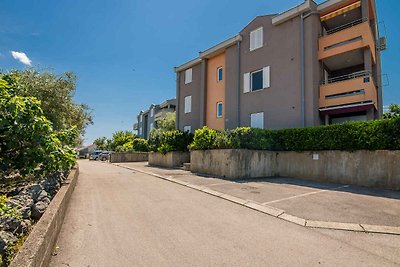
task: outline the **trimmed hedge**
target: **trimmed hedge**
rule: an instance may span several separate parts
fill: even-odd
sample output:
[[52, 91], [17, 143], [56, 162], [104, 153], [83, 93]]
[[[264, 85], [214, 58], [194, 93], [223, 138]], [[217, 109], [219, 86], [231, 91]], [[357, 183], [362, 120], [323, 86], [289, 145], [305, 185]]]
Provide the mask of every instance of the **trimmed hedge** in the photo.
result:
[[192, 134], [178, 130], [168, 131], [153, 130], [150, 134], [148, 144], [149, 142], [149, 147], [150, 151], [157, 152], [164, 154], [168, 152], [175, 151], [188, 151], [188, 146], [193, 140], [193, 134]]
[[260, 129], [244, 127], [228, 131], [217, 131], [204, 127], [195, 131], [194, 140], [190, 147], [191, 151], [192, 150], [225, 149], [229, 148], [238, 149], [269, 150], [274, 151], [307, 151], [330, 150], [343, 150], [347, 151], [360, 150], [396, 150], [400, 149], [400, 118], [388, 119], [363, 122], [350, 122], [326, 126], [321, 126], [278, 130]]

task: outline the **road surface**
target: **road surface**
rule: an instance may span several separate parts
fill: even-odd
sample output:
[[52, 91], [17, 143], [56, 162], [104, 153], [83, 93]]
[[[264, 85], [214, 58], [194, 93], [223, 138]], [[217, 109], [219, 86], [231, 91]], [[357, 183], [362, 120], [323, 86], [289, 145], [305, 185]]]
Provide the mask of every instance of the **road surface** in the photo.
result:
[[80, 175], [57, 243], [57, 247], [50, 266], [213, 266], [392, 266], [397, 264], [384, 256], [353, 245], [345, 237], [339, 238], [334, 234], [326, 234], [322, 231], [304, 228], [213, 196], [148, 175], [101, 162], [79, 161]]

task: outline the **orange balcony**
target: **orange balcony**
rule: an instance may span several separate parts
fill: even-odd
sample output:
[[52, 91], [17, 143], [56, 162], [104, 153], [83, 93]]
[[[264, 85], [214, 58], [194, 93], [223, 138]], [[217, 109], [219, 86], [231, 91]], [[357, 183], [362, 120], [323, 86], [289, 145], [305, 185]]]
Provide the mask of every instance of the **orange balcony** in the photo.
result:
[[334, 80], [334, 79], [329, 83], [320, 86], [320, 95], [319, 104], [320, 108], [324, 108], [329, 107], [345, 105], [356, 103], [373, 102], [376, 109], [377, 101], [377, 94], [376, 87], [373, 80], [372, 76], [367, 72], [361, 72], [341, 77], [343, 80], [338, 79]]
[[318, 56], [320, 60], [341, 54], [355, 50], [360, 49], [369, 48], [371, 52], [372, 56], [373, 64], [375, 64], [375, 43], [370, 25], [368, 20], [361, 23], [357, 23], [346, 25], [342, 25], [344, 26], [342, 30], [336, 31], [328, 35], [319, 38], [319, 49]]

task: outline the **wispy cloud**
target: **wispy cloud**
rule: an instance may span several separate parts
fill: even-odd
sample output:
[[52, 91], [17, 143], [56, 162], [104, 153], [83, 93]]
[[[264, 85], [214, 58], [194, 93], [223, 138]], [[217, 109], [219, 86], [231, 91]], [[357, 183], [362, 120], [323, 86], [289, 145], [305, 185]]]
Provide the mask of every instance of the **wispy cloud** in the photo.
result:
[[32, 62], [24, 52], [21, 52], [11, 51], [11, 53], [14, 59], [15, 59], [26, 65], [32, 66], [31, 65]]

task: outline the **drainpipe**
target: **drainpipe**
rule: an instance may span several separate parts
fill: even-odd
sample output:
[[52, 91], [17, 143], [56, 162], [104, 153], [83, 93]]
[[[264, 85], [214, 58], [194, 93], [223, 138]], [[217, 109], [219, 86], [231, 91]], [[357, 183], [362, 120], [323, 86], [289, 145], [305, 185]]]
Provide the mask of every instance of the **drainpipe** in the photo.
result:
[[237, 109], [238, 121], [238, 127], [240, 127], [241, 126], [240, 115], [241, 114], [240, 110], [241, 100], [240, 102], [241, 90], [240, 82], [241, 80], [241, 57], [240, 50], [241, 44], [240, 40], [237, 44], [238, 54], [238, 105]]
[[176, 72], [176, 101], [177, 99], [176, 106], [176, 120], [175, 125], [176, 123], [176, 129], [179, 129], [179, 110], [180, 92], [180, 74], [179, 72], [175, 70]]
[[319, 12], [317, 11], [311, 11], [307, 13], [302, 13], [300, 19], [300, 30], [301, 40], [300, 38], [301, 46], [301, 97], [301, 127], [305, 127], [305, 47], [304, 26], [304, 20], [308, 17], [313, 14], [319, 14]]

